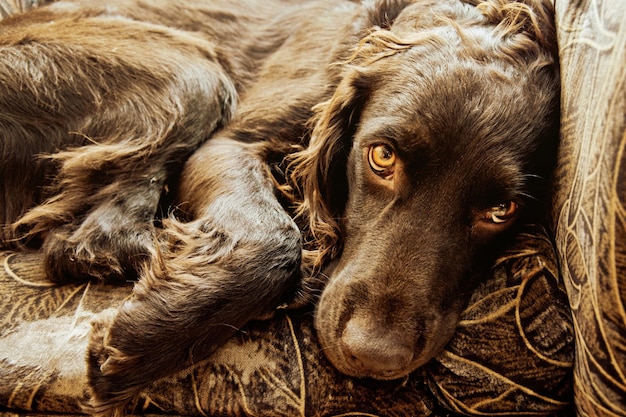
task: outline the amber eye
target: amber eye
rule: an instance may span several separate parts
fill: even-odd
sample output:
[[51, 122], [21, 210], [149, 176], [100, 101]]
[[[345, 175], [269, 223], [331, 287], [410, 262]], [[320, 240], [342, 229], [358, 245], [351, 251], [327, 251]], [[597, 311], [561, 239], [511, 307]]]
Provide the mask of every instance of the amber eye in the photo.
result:
[[518, 204], [512, 201], [507, 201], [509, 202], [499, 204], [499, 205], [492, 208], [485, 212], [484, 216], [484, 220], [496, 224], [502, 224], [507, 222], [514, 218], [517, 212], [518, 208]]
[[396, 156], [392, 148], [383, 144], [378, 144], [369, 148], [368, 160], [371, 167], [378, 175], [390, 175], [395, 164]]

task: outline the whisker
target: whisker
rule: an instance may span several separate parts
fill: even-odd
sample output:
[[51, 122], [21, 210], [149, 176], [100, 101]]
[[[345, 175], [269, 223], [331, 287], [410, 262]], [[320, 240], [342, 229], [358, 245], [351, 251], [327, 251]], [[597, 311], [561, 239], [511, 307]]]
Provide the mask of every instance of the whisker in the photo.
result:
[[518, 194], [519, 195], [533, 201], [538, 201], [540, 200], [536, 197], [528, 193], [522, 192]]

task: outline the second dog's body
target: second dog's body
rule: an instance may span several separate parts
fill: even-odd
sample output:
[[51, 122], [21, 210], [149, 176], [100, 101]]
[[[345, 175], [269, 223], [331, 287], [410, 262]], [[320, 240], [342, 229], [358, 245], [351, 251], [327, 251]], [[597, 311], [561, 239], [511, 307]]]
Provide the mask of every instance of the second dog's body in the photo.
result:
[[0, 104], [2, 224], [2, 244], [42, 246], [49, 278], [58, 281], [92, 278], [116, 282], [137, 274], [134, 294], [113, 316], [95, 324], [89, 356], [94, 411], [120, 407], [145, 384], [203, 358], [251, 318], [265, 316], [297, 291], [304, 274], [323, 269], [328, 281], [316, 310], [316, 326], [327, 356], [339, 370], [351, 375], [384, 379], [403, 377], [436, 354], [450, 337], [469, 293], [495, 251], [495, 244], [531, 204], [549, 165], [558, 89], [549, 7], [530, 0], [527, 4], [485, 0], [477, 6], [456, 1], [383, 1], [361, 4], [350, 1], [186, 1], [183, 6], [167, 1], [112, 0], [101, 6], [88, 1], [60, 2], [2, 21], [0, 75], [6, 86]]

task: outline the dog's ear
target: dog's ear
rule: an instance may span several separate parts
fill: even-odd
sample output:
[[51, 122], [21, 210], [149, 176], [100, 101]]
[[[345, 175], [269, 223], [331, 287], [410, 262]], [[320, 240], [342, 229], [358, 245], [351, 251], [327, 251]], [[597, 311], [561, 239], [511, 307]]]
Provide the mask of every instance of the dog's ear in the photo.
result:
[[306, 233], [312, 241], [311, 266], [317, 268], [337, 255], [341, 249], [340, 228], [338, 219], [342, 214], [347, 200], [348, 182], [346, 170], [348, 158], [361, 110], [369, 90], [366, 78], [359, 69], [351, 68], [338, 85], [331, 99], [316, 106], [314, 117], [311, 121], [312, 131], [308, 147], [294, 155], [292, 161], [292, 181], [302, 194], [302, 201], [298, 209], [298, 215], [304, 219], [308, 219]]

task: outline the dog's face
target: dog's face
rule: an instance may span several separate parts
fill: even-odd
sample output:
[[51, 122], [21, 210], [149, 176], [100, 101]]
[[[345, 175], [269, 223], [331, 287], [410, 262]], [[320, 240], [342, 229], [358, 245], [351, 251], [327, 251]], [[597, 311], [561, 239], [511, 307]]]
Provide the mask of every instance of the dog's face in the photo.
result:
[[[316, 310], [316, 326], [325, 354], [340, 371], [353, 376], [392, 379], [406, 375], [436, 355], [452, 335], [469, 295], [497, 251], [499, 241], [530, 207], [537, 176], [545, 176], [546, 159], [550, 159], [546, 137], [555, 114], [557, 91], [553, 65], [535, 65], [535, 60], [551, 61], [546, 56], [516, 60], [494, 52], [492, 32], [481, 27], [466, 30], [464, 39], [455, 28], [440, 26], [409, 47], [388, 53], [348, 72], [326, 110], [321, 154], [334, 156], [332, 162], [325, 162], [321, 195], [326, 197], [330, 213], [339, 216], [338, 227], [343, 249], [326, 270], [329, 279]], [[398, 26], [410, 20], [399, 15]]]

